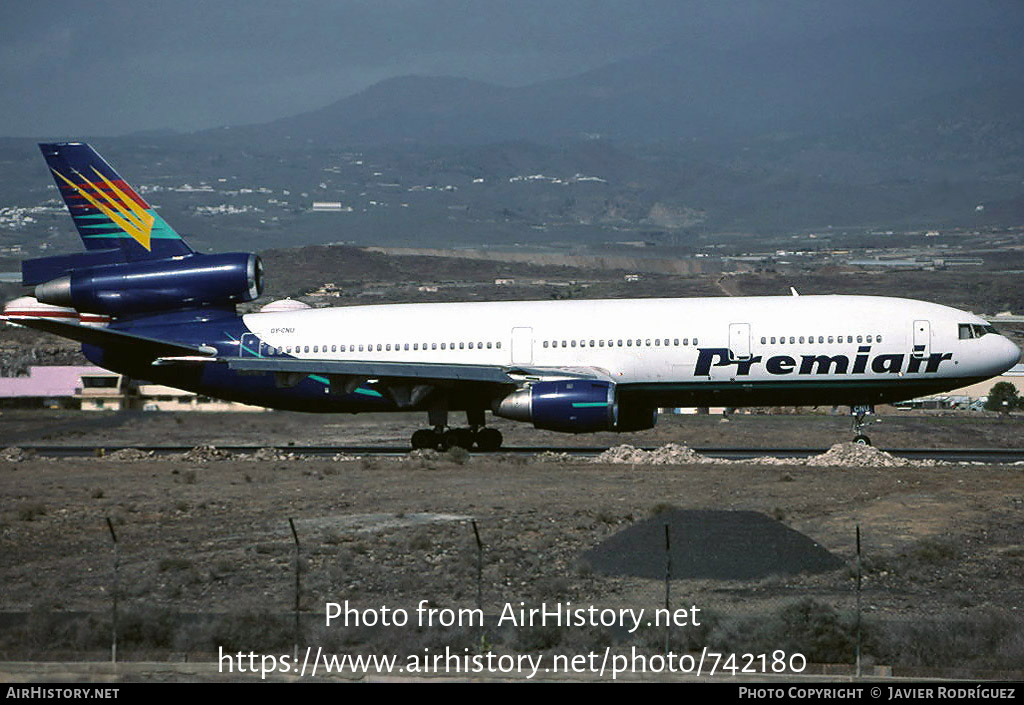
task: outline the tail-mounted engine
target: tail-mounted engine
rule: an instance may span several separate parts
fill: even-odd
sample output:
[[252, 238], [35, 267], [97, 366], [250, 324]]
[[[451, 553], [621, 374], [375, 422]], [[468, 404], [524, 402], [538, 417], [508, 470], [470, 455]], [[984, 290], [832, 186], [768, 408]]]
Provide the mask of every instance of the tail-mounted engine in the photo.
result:
[[115, 263], [73, 269], [67, 274], [37, 285], [34, 291], [36, 298], [41, 302], [57, 306], [71, 307], [77, 310], [114, 316], [220, 305], [230, 305], [256, 299], [263, 291], [262, 261], [257, 255], [249, 253], [227, 253], [212, 255], [192, 255], [165, 259]]
[[621, 407], [618, 398], [616, 385], [611, 382], [575, 379], [537, 382], [516, 391], [499, 401], [493, 410], [496, 416], [533, 423], [535, 428], [570, 433], [584, 433], [602, 431], [634, 431], [652, 428], [656, 424], [657, 410], [648, 408]]

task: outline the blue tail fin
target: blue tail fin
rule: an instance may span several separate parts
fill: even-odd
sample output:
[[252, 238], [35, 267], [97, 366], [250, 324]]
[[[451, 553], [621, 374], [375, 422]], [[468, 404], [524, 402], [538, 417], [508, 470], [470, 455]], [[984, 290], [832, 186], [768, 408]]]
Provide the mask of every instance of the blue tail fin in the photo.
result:
[[169, 226], [143, 198], [87, 143], [45, 143], [39, 145], [86, 249], [90, 251], [99, 250], [122, 261], [134, 261], [166, 258], [194, 254], [192, 250], [175, 230]]

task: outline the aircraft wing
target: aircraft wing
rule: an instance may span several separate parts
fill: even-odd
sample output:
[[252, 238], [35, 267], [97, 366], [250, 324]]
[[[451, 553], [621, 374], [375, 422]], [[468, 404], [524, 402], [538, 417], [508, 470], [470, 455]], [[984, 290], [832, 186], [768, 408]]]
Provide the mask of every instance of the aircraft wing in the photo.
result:
[[159, 358], [169, 356], [198, 356], [204, 359], [215, 360], [216, 349], [200, 345], [190, 345], [157, 339], [102, 327], [89, 326], [30, 315], [5, 315], [0, 319], [29, 328], [50, 333], [88, 344], [99, 346], [118, 346], [131, 345], [133, 353], [137, 353], [139, 357]]
[[[230, 369], [240, 371], [328, 375], [433, 383], [444, 382], [473, 382], [515, 386], [524, 381], [573, 378], [586, 379], [610, 379], [607, 372], [593, 368], [549, 368], [463, 364], [386, 362], [349, 360], [309, 360], [301, 359], [240, 357], [236, 358], [216, 358], [218, 362], [226, 363]], [[197, 361], [192, 357], [182, 361]]]
[[499, 366], [473, 365], [360, 361], [315, 360], [266, 358], [218, 358], [219, 362], [226, 363], [230, 370], [255, 372], [292, 373], [307, 376], [311, 374], [398, 380], [421, 381], [425, 383], [438, 382], [477, 382], [503, 384], [516, 384]]
[[370, 381], [400, 408], [412, 408], [418, 405], [436, 388], [450, 388], [454, 386], [472, 386], [507, 393], [527, 382], [560, 379], [592, 379], [611, 380], [607, 372], [593, 368], [526, 368], [514, 366], [345, 360], [316, 360], [285, 358], [232, 357], [213, 358], [191, 354], [159, 358], [153, 363], [157, 365], [223, 363], [231, 370], [242, 373], [272, 373], [279, 387], [294, 387], [312, 375], [329, 378], [332, 387], [349, 395]]

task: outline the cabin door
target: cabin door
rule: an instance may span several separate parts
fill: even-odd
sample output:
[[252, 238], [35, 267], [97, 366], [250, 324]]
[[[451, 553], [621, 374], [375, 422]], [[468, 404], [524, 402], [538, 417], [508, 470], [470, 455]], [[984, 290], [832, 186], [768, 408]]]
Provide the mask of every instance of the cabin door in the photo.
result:
[[512, 329], [511, 363], [514, 364], [528, 365], [533, 363], [533, 346], [532, 327], [517, 327]]
[[732, 323], [729, 327], [729, 347], [732, 358], [736, 360], [745, 360], [751, 358], [750, 327], [750, 323]]
[[916, 320], [913, 325], [913, 356], [918, 357], [927, 357], [930, 353], [930, 341], [931, 337], [930, 328], [930, 322], [926, 320]]

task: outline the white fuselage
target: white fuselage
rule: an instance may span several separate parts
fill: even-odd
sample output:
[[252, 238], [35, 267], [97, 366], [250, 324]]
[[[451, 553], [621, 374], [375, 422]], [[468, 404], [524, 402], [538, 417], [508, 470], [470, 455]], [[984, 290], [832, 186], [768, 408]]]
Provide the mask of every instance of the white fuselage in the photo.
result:
[[1015, 363], [1021, 351], [997, 333], [961, 339], [959, 325], [988, 326], [982, 318], [942, 305], [899, 298], [831, 295], [812, 296], [373, 305], [245, 315], [244, 324], [264, 344], [259, 356], [281, 354], [300, 359], [382, 361], [519, 366], [533, 368], [587, 367], [603, 371], [619, 385], [682, 382], [752, 382], [812, 378], [816, 381], [929, 378], [957, 379], [995, 376]]

